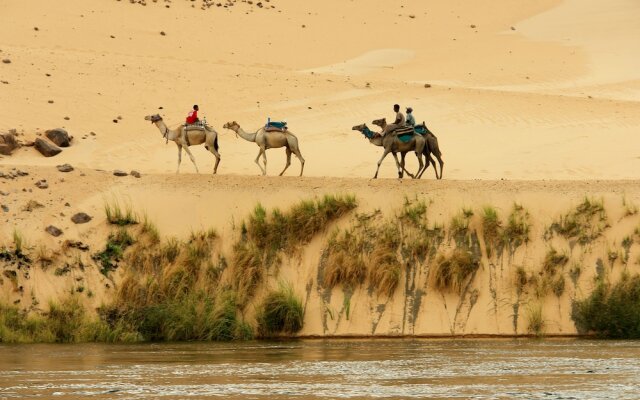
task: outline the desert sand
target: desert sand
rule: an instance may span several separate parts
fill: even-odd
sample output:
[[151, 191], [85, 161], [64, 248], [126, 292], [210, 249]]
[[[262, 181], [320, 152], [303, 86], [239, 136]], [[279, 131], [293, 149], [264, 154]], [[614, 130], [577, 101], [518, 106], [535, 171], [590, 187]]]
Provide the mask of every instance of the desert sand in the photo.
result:
[[[640, 4], [630, 0], [543, 0], [524, 4], [505, 0], [487, 3], [409, 0], [388, 2], [369, 0], [307, 2], [280, 0], [207, 7], [200, 1], [149, 1], [143, 4], [112, 0], [4, 0], [0, 6], [0, 60], [0, 97], [0, 133], [15, 129], [24, 144], [52, 128], [65, 128], [73, 137], [72, 146], [48, 159], [27, 145], [0, 159], [0, 172], [25, 171], [27, 176], [0, 179], [0, 245], [10, 246], [14, 230], [22, 233], [34, 252], [41, 244], [56, 251], [66, 239], [83, 241], [96, 249], [111, 229], [105, 221], [104, 202], [115, 197], [156, 223], [163, 236], [187, 237], [191, 231], [213, 227], [221, 234], [224, 249], [229, 249], [239, 223], [259, 201], [267, 207], [286, 207], [300, 200], [331, 193], [356, 195], [363, 213], [380, 207], [387, 216], [407, 197], [434, 201], [429, 216], [446, 225], [462, 206], [479, 211], [490, 203], [506, 214], [515, 200], [526, 207], [535, 221], [531, 245], [505, 265], [503, 309], [486, 319], [490, 293], [488, 272], [476, 281], [480, 302], [463, 325], [453, 322], [437, 296], [423, 300], [434, 313], [410, 331], [398, 329], [404, 293], [398, 292], [375, 334], [526, 334], [526, 326], [512, 327], [513, 274], [507, 268], [538, 268], [550, 244], [541, 239], [546, 226], [587, 196], [604, 199], [613, 227], [587, 255], [571, 253], [591, 270], [559, 299], [547, 297], [548, 333], [575, 334], [569, 314], [571, 300], [589, 292], [596, 262], [638, 226], [637, 215], [624, 219], [622, 201], [640, 204], [640, 24]], [[420, 181], [398, 180], [391, 156], [384, 161], [378, 181], [371, 180], [381, 152], [350, 127], [382, 117], [393, 119], [392, 105], [411, 106], [418, 122], [425, 121], [438, 138], [445, 162], [444, 181], [435, 181], [431, 167]], [[219, 134], [221, 161], [217, 176], [211, 176], [214, 159], [202, 146], [191, 148], [202, 174], [184, 156], [180, 174], [176, 176], [177, 151], [143, 116], [160, 113], [170, 127], [181, 123], [194, 103]], [[299, 165], [295, 157], [286, 177], [277, 177], [285, 162], [284, 149], [269, 149], [269, 177], [261, 177], [254, 161], [259, 149], [221, 126], [228, 121], [237, 121], [247, 130], [259, 129], [268, 119], [286, 120], [299, 139], [306, 162], [304, 178], [298, 178]], [[344, 321], [328, 330], [320, 324], [321, 295], [312, 296], [303, 335], [371, 334], [372, 302], [364, 289], [354, 295], [356, 315], [368, 315], [366, 321]], [[33, 291], [41, 304], [63, 295], [77, 275], [53, 278], [53, 272], [33, 272], [22, 295], [7, 283], [0, 287], [1, 300], [31, 305]], [[302, 296], [308, 278], [314, 275], [328, 231], [309, 245], [301, 265], [283, 267], [282, 274], [296, 283]], [[84, 278], [96, 287], [92, 305], [108, 300], [114, 288], [106, 288], [99, 272]], [[94, 216], [88, 224], [74, 225], [69, 217], [80, 210]], [[112, 176], [114, 169], [141, 171], [142, 178]], [[51, 223], [65, 231], [60, 239], [53, 238], [43, 229]], [[66, 162], [77, 169], [65, 175], [54, 168]], [[30, 211], [22, 210], [31, 199], [44, 206]], [[49, 189], [35, 188], [34, 183], [46, 178]], [[415, 157], [409, 155], [407, 168], [416, 169]], [[634, 249], [628, 267], [636, 268]]]

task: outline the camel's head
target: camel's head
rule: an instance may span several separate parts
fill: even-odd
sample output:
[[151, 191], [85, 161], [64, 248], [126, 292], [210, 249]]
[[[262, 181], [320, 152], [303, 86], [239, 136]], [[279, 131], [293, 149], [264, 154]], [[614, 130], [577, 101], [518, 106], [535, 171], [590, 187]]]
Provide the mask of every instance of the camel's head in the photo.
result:
[[373, 124], [380, 127], [386, 126], [386, 118], [380, 118], [382, 119], [373, 120], [372, 123]]
[[358, 125], [354, 126], [353, 125], [352, 130], [356, 130], [362, 132], [366, 128], [366, 124], [362, 124]]
[[145, 116], [145, 120], [147, 120], [151, 122], [152, 123], [159, 122], [157, 121], [162, 121], [162, 117], [158, 114], [154, 114], [156, 115], [149, 115]]
[[376, 134], [370, 130], [365, 123], [360, 125], [352, 126], [352, 130], [356, 130], [362, 133], [367, 139], [371, 139]]
[[231, 121], [233, 122], [228, 122], [223, 125], [223, 128], [232, 130], [236, 133], [236, 137], [237, 137], [237, 133], [239, 128], [240, 128], [239, 124], [235, 121]]

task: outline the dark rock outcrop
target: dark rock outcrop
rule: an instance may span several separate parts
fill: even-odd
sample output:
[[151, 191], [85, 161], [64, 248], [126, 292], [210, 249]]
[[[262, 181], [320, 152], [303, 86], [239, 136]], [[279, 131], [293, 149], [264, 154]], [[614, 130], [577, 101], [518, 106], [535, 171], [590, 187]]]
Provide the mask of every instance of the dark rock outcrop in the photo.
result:
[[41, 138], [36, 138], [34, 147], [42, 154], [46, 157], [51, 157], [58, 154], [63, 150], [58, 147], [52, 143], [48, 141]]
[[54, 143], [58, 146], [63, 147], [69, 147], [71, 139], [66, 130], [59, 128], [55, 128], [57, 129], [47, 130], [45, 133], [46, 137], [50, 139]]

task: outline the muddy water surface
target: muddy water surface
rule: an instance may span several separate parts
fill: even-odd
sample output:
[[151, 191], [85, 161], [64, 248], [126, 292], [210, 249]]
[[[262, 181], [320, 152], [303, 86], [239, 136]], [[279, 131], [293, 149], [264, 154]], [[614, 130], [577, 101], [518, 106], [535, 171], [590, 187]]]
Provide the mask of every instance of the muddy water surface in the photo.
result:
[[79, 399], [83, 398], [170, 399], [218, 397], [235, 399], [404, 398], [438, 398], [607, 399], [636, 399], [640, 397], [640, 342], [625, 341], [551, 340], [305, 340], [286, 342], [211, 343], [122, 345], [0, 345], [0, 399], [21, 398]]

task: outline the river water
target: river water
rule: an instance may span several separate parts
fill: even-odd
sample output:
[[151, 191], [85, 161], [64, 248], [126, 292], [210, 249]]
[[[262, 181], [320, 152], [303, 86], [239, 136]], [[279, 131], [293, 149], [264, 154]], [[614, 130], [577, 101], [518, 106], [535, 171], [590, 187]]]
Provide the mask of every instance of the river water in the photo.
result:
[[417, 398], [438, 399], [450, 398], [499, 399], [640, 399], [640, 342], [628, 341], [556, 340], [339, 340], [335, 339], [274, 342], [158, 344], [120, 345], [91, 344], [73, 345], [0, 345], [0, 399], [23, 398], [96, 399], [171, 399], [215, 397], [237, 399]]

